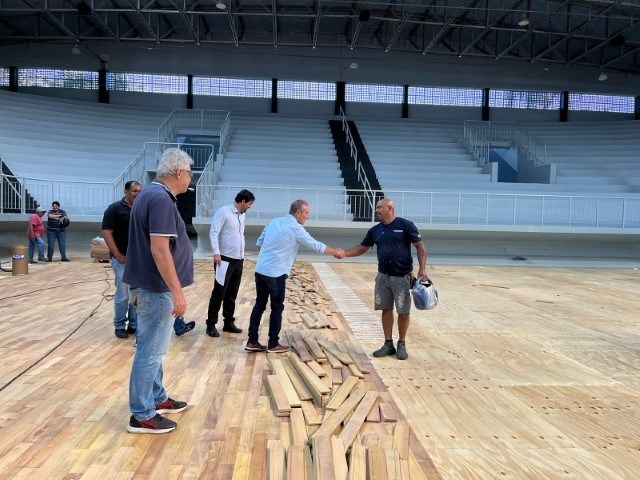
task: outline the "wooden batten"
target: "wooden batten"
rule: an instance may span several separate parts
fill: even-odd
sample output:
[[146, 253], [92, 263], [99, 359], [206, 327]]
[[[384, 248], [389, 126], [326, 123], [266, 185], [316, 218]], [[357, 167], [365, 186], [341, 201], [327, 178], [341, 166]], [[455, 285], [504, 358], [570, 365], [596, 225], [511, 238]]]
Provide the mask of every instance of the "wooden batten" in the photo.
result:
[[316, 340], [308, 333], [303, 331], [301, 335], [308, 348], [309, 351], [314, 358], [317, 362], [322, 363], [326, 362], [326, 356], [324, 352], [318, 344]]
[[291, 406], [288, 401], [279, 379], [278, 375], [267, 375], [267, 384], [271, 393], [271, 397], [275, 404], [277, 412], [277, 416], [289, 416], [291, 410]]
[[341, 424], [351, 413], [356, 407], [367, 392], [367, 388], [364, 384], [360, 383], [353, 390], [348, 398], [333, 412], [329, 418], [324, 419], [322, 424], [316, 432], [316, 435], [332, 435], [339, 428]]
[[377, 423], [381, 421], [380, 411], [379, 406], [379, 397], [374, 403], [371, 408], [368, 414], [367, 413], [366, 421], [368, 422]]
[[379, 393], [372, 391], [366, 393], [364, 397], [348, 421], [344, 426], [342, 431], [339, 436], [347, 449], [351, 446], [359, 430], [366, 419], [366, 417], [372, 406], [376, 401]]
[[301, 409], [304, 415], [305, 421], [308, 426], [319, 425], [322, 423], [322, 420], [311, 400], [303, 400], [301, 403]]
[[387, 466], [385, 450], [383, 447], [375, 446], [368, 448], [367, 455], [369, 478], [379, 480], [388, 480], [389, 478], [387, 474]]
[[350, 376], [344, 381], [340, 387], [330, 398], [325, 409], [330, 410], [335, 410], [345, 401], [352, 391], [360, 382], [358, 378], [353, 376]]
[[354, 443], [350, 449], [349, 460], [349, 470], [347, 480], [367, 480], [367, 449], [359, 443]]
[[333, 461], [334, 474], [333, 478], [342, 480], [347, 479], [348, 473], [348, 467], [347, 463], [346, 456], [345, 446], [341, 439], [340, 439], [332, 435], [331, 440], [331, 445]]
[[291, 344], [295, 349], [298, 355], [303, 362], [309, 362], [314, 360], [314, 358], [309, 351], [305, 343], [299, 330], [290, 330], [290, 336], [293, 340]]
[[308, 433], [306, 427], [304, 416], [302, 409], [295, 408], [290, 411], [290, 425], [291, 431], [292, 445], [296, 445], [303, 446], [307, 442], [308, 438]]
[[397, 422], [397, 416], [393, 404], [386, 402], [380, 402], [380, 410], [381, 420], [385, 422]]
[[[268, 357], [270, 368], [273, 374], [278, 376], [282, 387], [288, 401], [291, 407], [300, 407], [302, 399], [293, 384], [283, 362], [284, 358], [276, 358]], [[308, 398], [311, 398], [310, 394]]]
[[305, 464], [305, 450], [303, 445], [291, 445], [287, 448], [286, 457], [286, 480], [307, 480], [307, 472]]
[[328, 395], [331, 391], [318, 376], [313, 373], [313, 371], [294, 354], [288, 353], [287, 355], [293, 367], [298, 373], [310, 392], [313, 398], [319, 406], [323, 406]]
[[307, 400], [311, 400], [313, 397], [311, 393], [302, 380], [297, 372], [293, 367], [291, 363], [287, 357], [282, 357], [278, 360], [280, 360], [288, 377], [296, 392], [301, 401]]
[[267, 480], [283, 480], [286, 478], [285, 473], [285, 451], [282, 444], [279, 440], [272, 440], [268, 442], [267, 453]]
[[408, 460], [409, 456], [409, 452], [410, 430], [409, 425], [403, 422], [399, 422], [394, 426], [393, 437], [393, 448], [398, 451], [399, 458], [403, 460]]

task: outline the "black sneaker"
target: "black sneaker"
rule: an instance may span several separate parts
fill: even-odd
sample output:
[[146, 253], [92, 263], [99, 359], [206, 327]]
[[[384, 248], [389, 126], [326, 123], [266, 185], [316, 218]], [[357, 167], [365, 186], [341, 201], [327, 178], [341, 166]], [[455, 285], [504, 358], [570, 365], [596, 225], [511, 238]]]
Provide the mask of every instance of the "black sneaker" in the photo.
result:
[[48, 258], [44, 261], [47, 262], [52, 262], [52, 259]]
[[179, 401], [174, 400], [169, 398], [164, 402], [155, 406], [157, 414], [162, 414], [162, 413], [166, 414], [177, 413], [184, 411], [187, 407], [187, 402]]
[[180, 330], [175, 332], [176, 337], [181, 337], [185, 335], [187, 333], [194, 329], [196, 322], [194, 321], [190, 321], [192, 322], [185, 323], [184, 328]]
[[220, 334], [214, 324], [214, 326], [207, 327], [206, 332], [207, 335], [211, 337], [220, 337]]
[[37, 264], [38, 262], [34, 260], [31, 260], [27, 263], [32, 264]]
[[392, 342], [387, 343], [386, 341], [385, 343], [380, 349], [373, 352], [373, 356], [376, 357], [380, 357], [397, 354], [396, 353], [396, 348], [394, 347]]
[[177, 423], [173, 421], [163, 417], [158, 413], [151, 419], [144, 421], [140, 421], [131, 416], [127, 430], [130, 433], [143, 433], [156, 434], [169, 433], [177, 427]]
[[128, 338], [128, 334], [126, 330], [124, 329], [115, 329], [115, 336], [119, 338], [124, 339]]
[[136, 328], [128, 326], [126, 330], [126, 333], [131, 334], [135, 334], [137, 330]]
[[66, 258], [62, 258], [61, 261], [62, 262], [70, 262], [70, 259]]
[[398, 360], [405, 360], [408, 358], [408, 354], [406, 348], [405, 341], [398, 341], [397, 344], [397, 353], [396, 355]]
[[234, 322], [225, 322], [223, 328], [223, 332], [236, 333], [242, 333], [243, 330], [237, 327]]

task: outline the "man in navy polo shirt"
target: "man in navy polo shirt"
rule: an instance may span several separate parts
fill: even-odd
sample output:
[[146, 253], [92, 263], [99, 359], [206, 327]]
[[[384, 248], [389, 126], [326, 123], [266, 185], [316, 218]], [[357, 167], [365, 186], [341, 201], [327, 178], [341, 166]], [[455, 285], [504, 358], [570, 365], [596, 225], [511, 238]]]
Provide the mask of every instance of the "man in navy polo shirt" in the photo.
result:
[[185, 316], [187, 303], [182, 289], [193, 283], [193, 257], [185, 226], [176, 206], [176, 196], [187, 191], [191, 180], [192, 157], [178, 149], [172, 148], [165, 151], [158, 162], [157, 178], [140, 193], [131, 212], [126, 268], [122, 280], [130, 286], [130, 302], [136, 306], [138, 315], [137, 338], [138, 343], [131, 371], [129, 398], [132, 415], [127, 430], [131, 433], [166, 433], [176, 429], [177, 423], [162, 416], [161, 413], [178, 413], [188, 408], [186, 403], [169, 398], [162, 384], [163, 376], [162, 358], [168, 350], [174, 318]]
[[[114, 321], [115, 335], [119, 338], [128, 338], [128, 334], [135, 334], [137, 327], [137, 315], [136, 308], [129, 304], [129, 286], [121, 280], [124, 272], [127, 252], [129, 231], [129, 223], [132, 206], [142, 187], [141, 182], [133, 181], [125, 182], [124, 197], [120, 200], [111, 204], [104, 213], [102, 224], [102, 234], [110, 253], [111, 263], [114, 273], [114, 280], [116, 291], [114, 298]], [[126, 324], [128, 319], [128, 327]]]
[[[427, 280], [426, 267], [427, 253], [421, 236], [413, 222], [395, 215], [393, 202], [389, 199], [381, 199], [376, 206], [375, 213], [380, 222], [369, 230], [361, 244], [343, 252], [345, 257], [355, 257], [363, 254], [373, 246], [377, 245], [378, 271], [375, 282], [374, 301], [374, 310], [382, 310], [382, 324], [385, 337], [385, 342], [382, 348], [373, 352], [373, 356], [378, 357], [396, 354], [400, 361], [408, 358], [405, 341], [410, 321], [411, 296], [410, 292], [413, 267], [413, 258], [411, 252], [411, 243], [416, 248], [419, 265], [418, 275], [423, 282]], [[397, 351], [393, 344], [394, 303], [398, 314], [398, 336]]]

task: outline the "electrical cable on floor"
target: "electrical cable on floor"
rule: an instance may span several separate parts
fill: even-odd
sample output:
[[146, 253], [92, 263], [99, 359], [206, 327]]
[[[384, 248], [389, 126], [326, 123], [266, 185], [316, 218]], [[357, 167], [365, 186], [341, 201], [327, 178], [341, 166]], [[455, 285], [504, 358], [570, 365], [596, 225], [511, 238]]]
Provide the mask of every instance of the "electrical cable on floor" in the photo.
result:
[[[39, 292], [56, 288], [66, 287], [71, 285], [91, 283], [94, 282], [101, 282], [105, 280], [91, 280], [89, 281], [82, 281], [67, 283], [68, 284], [53, 285], [31, 291], [5, 297], [0, 297], [0, 301], [19, 297]], [[112, 297], [114, 295], [109, 295]], [[107, 276], [108, 278], [108, 273]]]
[[[0, 271], [6, 272], [8, 273], [12, 272], [12, 269], [10, 269], [8, 270], [2, 267], [2, 260], [0, 260]], [[4, 262], [7, 263], [11, 263], [9, 262]]]
[[[98, 281], [104, 281], [108, 284], [101, 294], [101, 299], [98, 304], [84, 320], [56, 345], [29, 366], [17, 374], [5, 384], [0, 387], [0, 392], [1, 392], [26, 373], [44, 360], [60, 347], [87, 322], [90, 318], [94, 316], [104, 301], [110, 299], [107, 297], [113, 297], [113, 295], [107, 295], [106, 292], [111, 288], [111, 284], [109, 282], [109, 275], [107, 270], [105, 270], [105, 278]], [[66, 285], [71, 285], [81, 283], [89, 283], [87, 282], [75, 282]], [[7, 298], [14, 298], [12, 297], [4, 297]]]

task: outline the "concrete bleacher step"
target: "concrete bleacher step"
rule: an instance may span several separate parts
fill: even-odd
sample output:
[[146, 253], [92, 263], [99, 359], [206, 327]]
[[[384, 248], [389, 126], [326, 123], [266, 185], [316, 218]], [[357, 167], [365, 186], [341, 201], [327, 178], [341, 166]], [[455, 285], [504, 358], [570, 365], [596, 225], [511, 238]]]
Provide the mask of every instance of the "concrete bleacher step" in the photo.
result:
[[[483, 168], [476, 165], [428, 165], [428, 175], [437, 173], [458, 175], [461, 174], [482, 174]], [[402, 165], [395, 168], [391, 165], [380, 166], [380, 164], [376, 170], [377, 172], [385, 177], [394, 176], [398, 177], [399, 176], [409, 177], [417, 175], [416, 168], [413, 166]], [[420, 168], [424, 168], [422, 164]]]
[[558, 174], [557, 177], [557, 184], [568, 184], [591, 185], [618, 185], [620, 182], [618, 178], [605, 176], [602, 175], [598, 176], [570, 175], [562, 175]]
[[[341, 178], [341, 170], [338, 168], [328, 169], [323, 166], [311, 167], [305, 164], [304, 169], [304, 177], [323, 178]], [[253, 176], [258, 175], [259, 177], [273, 175], [275, 167], [270, 163], [260, 166], [251, 165], [251, 175]], [[247, 175], [247, 166], [243, 164], [239, 164], [237, 165], [227, 165], [224, 167], [223, 174], [225, 177], [229, 175]]]
[[335, 156], [328, 155], [318, 151], [308, 152], [290, 152], [284, 151], [269, 153], [262, 152], [258, 153], [248, 152], [237, 152], [231, 151], [226, 155], [227, 161], [233, 162], [249, 160], [262, 161], [276, 161], [289, 162], [297, 164], [300, 162], [307, 162], [322, 163], [328, 166], [335, 165], [338, 169], [338, 165], [335, 160]]

